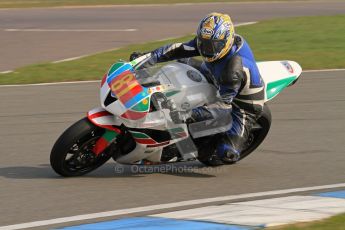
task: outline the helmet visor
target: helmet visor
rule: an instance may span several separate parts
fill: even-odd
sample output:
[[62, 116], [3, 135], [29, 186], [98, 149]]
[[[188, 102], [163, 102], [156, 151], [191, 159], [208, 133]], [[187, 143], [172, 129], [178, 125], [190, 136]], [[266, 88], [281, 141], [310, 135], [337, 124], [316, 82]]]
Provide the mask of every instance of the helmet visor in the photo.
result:
[[201, 55], [205, 57], [209, 57], [210, 58], [215, 56], [221, 52], [224, 48], [226, 44], [226, 40], [221, 40], [198, 38], [198, 48]]

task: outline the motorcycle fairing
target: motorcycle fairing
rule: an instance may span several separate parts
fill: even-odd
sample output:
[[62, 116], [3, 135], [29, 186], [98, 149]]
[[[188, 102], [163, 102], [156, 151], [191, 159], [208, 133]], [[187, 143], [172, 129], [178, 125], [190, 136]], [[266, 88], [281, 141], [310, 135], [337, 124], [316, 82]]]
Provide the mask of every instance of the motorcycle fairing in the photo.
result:
[[96, 108], [91, 110], [87, 113], [87, 115], [88, 119], [95, 125], [106, 129], [111, 130], [117, 133], [121, 133], [120, 126], [122, 122], [112, 114], [102, 108]]
[[129, 130], [136, 141], [137, 143], [146, 144], [147, 144], [147, 147], [156, 147], [169, 144], [170, 141], [176, 139], [184, 138], [188, 136], [188, 134], [185, 129], [181, 127], [177, 127], [175, 128], [163, 130], [149, 129], [136, 129], [130, 128]]
[[279, 94], [282, 90], [291, 85], [298, 79], [302, 72], [301, 66], [297, 63], [293, 61], [269, 61], [265, 62], [258, 62], [257, 64], [261, 75], [264, 81], [265, 85], [265, 102], [270, 100]]
[[[158, 119], [153, 118], [159, 113], [149, 113], [148, 117], [152, 116], [152, 122], [149, 121], [145, 123], [139, 128], [132, 128], [128, 127], [129, 132], [131, 133], [136, 143], [135, 149], [131, 152], [116, 159], [120, 163], [132, 163], [142, 159], [146, 159], [155, 162], [159, 162], [164, 147], [168, 145], [173, 144], [185, 139], [189, 136], [187, 126], [186, 124], [181, 124], [177, 125], [170, 123], [167, 125], [165, 117]], [[96, 108], [88, 112], [87, 117], [93, 124], [117, 133], [121, 133], [120, 127], [124, 120], [110, 113], [102, 108]], [[99, 148], [97, 152], [99, 153], [104, 148]], [[96, 146], [101, 145], [101, 144], [96, 143]]]
[[[166, 125], [160, 127], [150, 128], [128, 128], [136, 142], [140, 144], [144, 144], [148, 147], [156, 147], [169, 144], [170, 141], [174, 141], [182, 139], [188, 137], [188, 132], [187, 128], [185, 124], [181, 124], [177, 126], [171, 126], [167, 127]], [[88, 112], [87, 116], [90, 121], [94, 124], [100, 127], [117, 132], [117, 133], [121, 133], [120, 127], [122, 123], [122, 119], [117, 118], [112, 114], [108, 112], [102, 108], [97, 108]]]
[[144, 159], [154, 162], [161, 162], [161, 157], [162, 151], [165, 146], [176, 143], [188, 137], [188, 133], [187, 128], [185, 124], [183, 124], [183, 127], [179, 127], [171, 129], [162, 130], [152, 129], [138, 129], [128, 128], [133, 137], [136, 143], [135, 149], [131, 152], [117, 158], [117, 162], [126, 164], [127, 163], [132, 163], [137, 162]]

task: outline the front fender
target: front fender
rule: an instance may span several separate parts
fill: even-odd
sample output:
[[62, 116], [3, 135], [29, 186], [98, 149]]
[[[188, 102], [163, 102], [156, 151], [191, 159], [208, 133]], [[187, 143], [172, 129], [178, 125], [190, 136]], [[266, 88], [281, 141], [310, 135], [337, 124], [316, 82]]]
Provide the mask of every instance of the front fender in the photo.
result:
[[119, 134], [121, 133], [120, 127], [122, 123], [119, 119], [115, 118], [117, 117], [115, 116], [104, 109], [100, 107], [99, 107], [89, 111], [87, 114], [87, 118], [95, 125], [109, 130], [114, 131]]

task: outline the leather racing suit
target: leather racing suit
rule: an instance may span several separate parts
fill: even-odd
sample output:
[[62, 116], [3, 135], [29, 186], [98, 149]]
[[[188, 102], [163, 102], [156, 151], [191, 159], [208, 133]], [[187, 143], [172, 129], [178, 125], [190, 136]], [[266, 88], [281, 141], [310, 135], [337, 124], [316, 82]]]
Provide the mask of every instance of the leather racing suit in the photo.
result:
[[217, 86], [220, 98], [220, 102], [193, 109], [192, 118], [197, 121], [200, 121], [212, 118], [215, 114], [220, 115], [226, 113], [231, 113], [232, 121], [232, 125], [230, 129], [219, 138], [216, 144], [216, 153], [218, 157], [228, 159], [223, 155], [229, 153], [234, 154], [238, 158], [230, 160], [237, 161], [248, 137], [251, 129], [259, 115], [263, 111], [264, 97], [264, 83], [261, 77], [252, 52], [248, 44], [240, 35], [236, 35], [234, 44], [229, 52], [222, 58], [213, 62], [202, 62], [195, 59], [185, 59], [191, 57], [200, 56], [196, 42], [196, 38], [185, 43], [177, 43], [164, 46], [152, 51], [149, 61], [151, 64], [179, 59], [185, 60], [186, 63], [198, 69], [207, 76], [212, 76], [214, 84]]

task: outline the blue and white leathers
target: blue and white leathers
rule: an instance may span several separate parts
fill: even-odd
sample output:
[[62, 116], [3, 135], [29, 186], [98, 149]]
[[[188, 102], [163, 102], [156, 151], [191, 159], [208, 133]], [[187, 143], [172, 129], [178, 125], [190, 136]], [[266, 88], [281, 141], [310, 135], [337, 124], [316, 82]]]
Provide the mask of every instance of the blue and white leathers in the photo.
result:
[[[220, 157], [224, 157], [228, 154], [239, 156], [243, 145], [247, 139], [251, 128], [254, 123], [256, 118], [263, 111], [264, 95], [264, 83], [261, 77], [253, 54], [247, 42], [240, 36], [236, 34], [234, 44], [229, 53], [217, 61], [200, 63], [196, 60], [187, 62], [197, 68], [206, 75], [213, 76], [213, 79], [219, 90], [219, 94], [221, 101], [214, 104], [208, 105], [194, 109], [192, 117], [196, 120], [205, 120], [215, 115], [220, 116], [224, 113], [231, 113], [233, 121], [232, 127], [218, 145], [217, 152]], [[196, 38], [186, 43], [176, 43], [159, 48], [151, 52], [151, 62], [163, 62], [177, 59], [201, 56], [196, 46]]]

